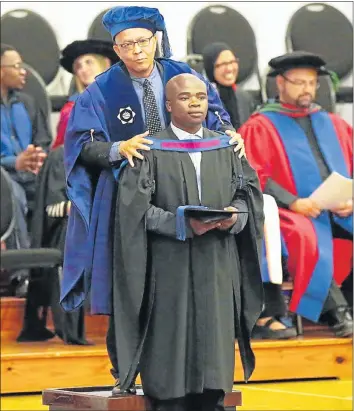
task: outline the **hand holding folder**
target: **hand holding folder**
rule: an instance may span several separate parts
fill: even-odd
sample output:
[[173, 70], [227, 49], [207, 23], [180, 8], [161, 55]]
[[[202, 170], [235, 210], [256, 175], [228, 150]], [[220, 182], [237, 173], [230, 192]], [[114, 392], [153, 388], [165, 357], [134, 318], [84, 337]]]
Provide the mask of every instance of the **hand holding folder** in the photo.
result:
[[223, 210], [208, 208], [203, 209], [199, 208], [195, 208], [191, 207], [186, 210], [186, 216], [196, 219], [204, 223], [209, 223], [226, 220], [232, 217], [235, 214], [246, 213], [248, 212], [243, 212], [236, 210]]

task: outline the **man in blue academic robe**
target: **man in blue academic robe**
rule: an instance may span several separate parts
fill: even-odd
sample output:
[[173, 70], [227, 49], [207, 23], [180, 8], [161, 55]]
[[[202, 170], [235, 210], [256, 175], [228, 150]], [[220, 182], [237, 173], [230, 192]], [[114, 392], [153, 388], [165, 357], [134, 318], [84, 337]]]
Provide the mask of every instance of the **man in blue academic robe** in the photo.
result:
[[[113, 209], [117, 172], [123, 158], [127, 158], [133, 167], [133, 157], [144, 158], [137, 150], [148, 150], [152, 141], [145, 138], [149, 135], [153, 135], [167, 126], [170, 120], [169, 115], [165, 108], [164, 85], [173, 77], [182, 73], [191, 73], [192, 69], [186, 64], [172, 60], [164, 19], [156, 8], [134, 7], [115, 7], [104, 15], [103, 24], [110, 33], [114, 42], [114, 48], [121, 61], [99, 76], [79, 97], [72, 111], [64, 144], [68, 195], [72, 204], [67, 231], [61, 297], [61, 303], [65, 310], [72, 310], [80, 306], [89, 294], [92, 313], [111, 315], [107, 341], [108, 352], [113, 366], [112, 373], [116, 380], [116, 393], [120, 390], [113, 317], [115, 304], [112, 298], [112, 259]], [[215, 90], [204, 78], [200, 76], [207, 85], [208, 97], [208, 112], [204, 125], [210, 129], [225, 131], [232, 138], [230, 143], [243, 141], [235, 132]], [[157, 44], [156, 31], [162, 31], [162, 46], [163, 58], [155, 58]]]

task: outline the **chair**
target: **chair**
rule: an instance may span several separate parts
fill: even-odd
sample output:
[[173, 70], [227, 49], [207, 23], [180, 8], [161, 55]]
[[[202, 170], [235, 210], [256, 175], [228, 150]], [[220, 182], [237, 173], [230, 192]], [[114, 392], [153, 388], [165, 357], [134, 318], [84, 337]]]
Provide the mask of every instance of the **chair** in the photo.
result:
[[188, 28], [187, 37], [187, 54], [201, 54], [205, 46], [211, 43], [220, 41], [228, 44], [240, 60], [240, 68], [238, 76], [238, 83], [242, 83], [249, 79], [255, 73], [261, 86], [261, 81], [258, 68], [258, 56], [255, 35], [250, 24], [239, 12], [234, 9], [224, 5], [211, 5], [198, 12], [192, 20]]
[[96, 39], [101, 40], [112, 41], [112, 39], [110, 35], [106, 29], [104, 27], [102, 23], [102, 19], [103, 15], [110, 9], [107, 9], [103, 11], [94, 19], [88, 31], [88, 39]]
[[[341, 80], [349, 76], [353, 71], [353, 28], [352, 24], [345, 15], [335, 8], [325, 3], [310, 3], [300, 8], [291, 18], [287, 27], [286, 40], [286, 46], [288, 51], [302, 50], [312, 52], [320, 55], [325, 59], [328, 68], [336, 73]], [[340, 87], [336, 94], [338, 102], [345, 103], [353, 103], [353, 87]]]
[[[336, 100], [334, 88], [331, 80], [329, 76], [319, 76], [320, 88], [317, 90], [315, 102], [328, 112], [335, 112], [335, 106]], [[266, 95], [265, 100], [276, 98], [277, 94], [276, 83], [275, 77], [266, 76], [265, 81], [264, 90]]]
[[[61, 267], [63, 258], [61, 251], [56, 249], [40, 248], [38, 249], [28, 249], [6, 250], [1, 249], [1, 258], [0, 267], [2, 271], [2, 276], [6, 273], [12, 272], [16, 270], [27, 269]], [[11, 181], [9, 176], [5, 170], [1, 166], [0, 170], [1, 194], [0, 200], [1, 214], [0, 240], [1, 242], [6, 241], [13, 232], [15, 225], [15, 200], [13, 195]], [[11, 276], [7, 277], [11, 282]]]
[[198, 54], [190, 54], [192, 55], [188, 55], [184, 58], [180, 60], [186, 63], [193, 69], [197, 72], [204, 75], [204, 71], [203, 56]]
[[32, 67], [27, 64], [24, 64], [27, 74], [26, 83], [23, 91], [31, 96], [35, 99], [36, 103], [45, 116], [48, 122], [48, 129], [51, 129], [50, 121], [50, 117], [52, 110], [52, 106], [51, 101], [46, 90], [46, 86], [43, 80], [39, 74]]
[[21, 55], [24, 61], [36, 70], [47, 85], [51, 83], [58, 73], [59, 67], [60, 50], [55, 33], [47, 21], [42, 17], [33, 11], [22, 9], [17, 9], [4, 14], [1, 18], [1, 38], [3, 43], [9, 44], [16, 48]]
[[353, 27], [351, 23], [344, 14], [335, 8], [325, 3], [310, 3], [300, 8], [291, 18], [288, 24], [286, 36], [286, 46], [288, 51], [303, 50], [319, 54], [326, 60], [328, 68], [336, 73], [341, 80], [352, 72], [353, 68]]

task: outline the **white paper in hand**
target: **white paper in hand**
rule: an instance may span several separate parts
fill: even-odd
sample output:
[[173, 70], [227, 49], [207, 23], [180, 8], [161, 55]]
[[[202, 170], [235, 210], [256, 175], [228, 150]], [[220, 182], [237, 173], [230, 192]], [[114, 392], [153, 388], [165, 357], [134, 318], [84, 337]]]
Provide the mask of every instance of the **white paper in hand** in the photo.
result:
[[319, 205], [321, 209], [328, 210], [334, 209], [342, 203], [351, 200], [353, 195], [353, 180], [345, 177], [336, 172], [332, 172], [332, 174], [311, 194], [310, 198], [314, 201]]

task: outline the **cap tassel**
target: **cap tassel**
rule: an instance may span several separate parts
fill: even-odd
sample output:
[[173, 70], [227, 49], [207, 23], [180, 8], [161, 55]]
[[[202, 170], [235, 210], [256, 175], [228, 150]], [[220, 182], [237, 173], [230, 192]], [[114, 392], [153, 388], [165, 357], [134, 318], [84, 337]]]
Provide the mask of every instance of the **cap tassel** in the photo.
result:
[[335, 71], [329, 70], [330, 78], [333, 85], [335, 91], [338, 91], [340, 84], [340, 80], [338, 76]]
[[169, 41], [168, 35], [166, 30], [163, 30], [161, 44], [163, 55], [163, 57], [168, 58], [170, 58], [172, 54], [172, 52]]

